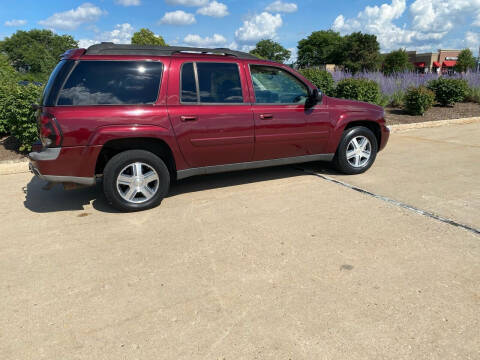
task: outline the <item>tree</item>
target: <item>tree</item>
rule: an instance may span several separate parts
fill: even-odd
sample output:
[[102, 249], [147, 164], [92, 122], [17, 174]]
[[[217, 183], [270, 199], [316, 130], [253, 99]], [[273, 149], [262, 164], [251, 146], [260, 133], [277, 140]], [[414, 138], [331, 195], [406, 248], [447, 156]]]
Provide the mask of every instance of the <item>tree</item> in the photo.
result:
[[17, 74], [16, 73], [15, 69], [11, 66], [10, 61], [6, 55], [0, 53], [0, 85], [8, 81], [10, 81], [15, 79]]
[[476, 66], [476, 60], [473, 55], [472, 51], [469, 49], [465, 49], [461, 51], [459, 55], [455, 66], [455, 70], [459, 72], [465, 72], [469, 70], [474, 70]]
[[43, 30], [33, 29], [29, 31], [18, 31], [10, 37], [5, 38], [0, 45], [0, 51], [5, 53], [16, 70], [22, 73], [28, 73], [37, 79], [42, 81], [46, 80], [58, 61], [61, 54], [63, 54], [66, 50], [78, 47], [78, 43], [69, 35], [58, 35], [49, 30]]
[[383, 60], [383, 72], [388, 75], [395, 73], [398, 73], [410, 70], [413, 70], [413, 65], [409, 61], [407, 52], [403, 49], [398, 49], [400, 50], [393, 51], [386, 55]]
[[250, 53], [261, 58], [282, 63], [289, 59], [291, 55], [291, 52], [278, 43], [272, 40], [266, 39], [259, 41], [256, 45], [255, 49], [251, 50]]
[[373, 71], [378, 69], [381, 57], [379, 52], [380, 46], [375, 35], [368, 34], [364, 34], [360, 32], [356, 32], [344, 37], [343, 52], [344, 59], [343, 64], [345, 69], [353, 73], [361, 71]]
[[131, 39], [131, 43], [137, 45], [146, 45], [163, 46], [167, 46], [167, 45], [164, 40], [161, 36], [157, 36], [150, 30], [145, 28], [141, 28], [139, 31], [134, 33]]
[[326, 31], [319, 31], [313, 32], [305, 39], [300, 40], [297, 47], [298, 49], [298, 55], [297, 64], [301, 67], [317, 66], [327, 64], [341, 64], [343, 60], [342, 52], [343, 38], [339, 33], [331, 30]]

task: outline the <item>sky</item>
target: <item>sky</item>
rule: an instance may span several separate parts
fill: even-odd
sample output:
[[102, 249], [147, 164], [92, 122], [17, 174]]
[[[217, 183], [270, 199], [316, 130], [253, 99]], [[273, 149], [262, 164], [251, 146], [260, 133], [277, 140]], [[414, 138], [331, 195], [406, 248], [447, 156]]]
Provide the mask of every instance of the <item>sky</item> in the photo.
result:
[[400, 48], [425, 52], [441, 49], [456, 49], [471, 48], [477, 56], [480, 43], [480, 0], [275, 0], [91, 0], [87, 1], [67, 0], [1, 0], [0, 21], [0, 39], [9, 36], [19, 29], [46, 28], [60, 34], [71, 34], [83, 48], [102, 41], [112, 41], [118, 43], [129, 43], [133, 33], [144, 27], [163, 37], [168, 44], [204, 47], [229, 47], [233, 49], [248, 51], [261, 39], [273, 39], [292, 51], [294, 61], [298, 41], [315, 31], [333, 29], [343, 35], [358, 31], [376, 34], [383, 53]]

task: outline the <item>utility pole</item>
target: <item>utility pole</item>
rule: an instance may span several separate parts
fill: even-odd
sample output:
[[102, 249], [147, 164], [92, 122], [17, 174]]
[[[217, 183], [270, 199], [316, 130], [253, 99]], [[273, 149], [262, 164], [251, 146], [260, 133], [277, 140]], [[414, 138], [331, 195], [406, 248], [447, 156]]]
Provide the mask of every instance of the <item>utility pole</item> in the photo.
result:
[[479, 50], [477, 60], [477, 72], [480, 72], [480, 47], [479, 45]]

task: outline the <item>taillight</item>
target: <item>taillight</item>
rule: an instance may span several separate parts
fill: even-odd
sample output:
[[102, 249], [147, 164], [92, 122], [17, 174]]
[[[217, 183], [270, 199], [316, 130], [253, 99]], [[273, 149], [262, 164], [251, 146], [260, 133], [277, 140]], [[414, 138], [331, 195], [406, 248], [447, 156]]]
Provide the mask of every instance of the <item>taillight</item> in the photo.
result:
[[44, 147], [57, 147], [61, 146], [63, 138], [60, 128], [55, 118], [50, 114], [46, 113], [42, 113], [39, 118], [39, 129], [40, 139]]

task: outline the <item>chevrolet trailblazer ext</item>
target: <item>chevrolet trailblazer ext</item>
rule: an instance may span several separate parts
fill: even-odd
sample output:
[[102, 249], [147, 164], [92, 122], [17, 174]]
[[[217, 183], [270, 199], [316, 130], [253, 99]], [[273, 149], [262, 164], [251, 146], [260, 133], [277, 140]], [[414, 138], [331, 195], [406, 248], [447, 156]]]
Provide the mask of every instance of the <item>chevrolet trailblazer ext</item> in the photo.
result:
[[66, 52], [50, 77], [37, 112], [41, 145], [37, 145], [29, 156], [31, 170], [45, 181], [92, 185], [101, 177], [106, 198], [115, 207], [124, 211], [141, 210], [157, 206], [168, 193], [170, 181], [196, 175], [321, 160], [332, 161], [340, 171], [351, 175], [365, 172], [374, 162], [377, 152], [385, 147], [389, 136], [382, 108], [371, 104], [323, 96], [306, 78], [285, 65], [259, 59], [249, 54], [225, 49], [138, 46], [103, 43], [84, 49], [74, 49]]

